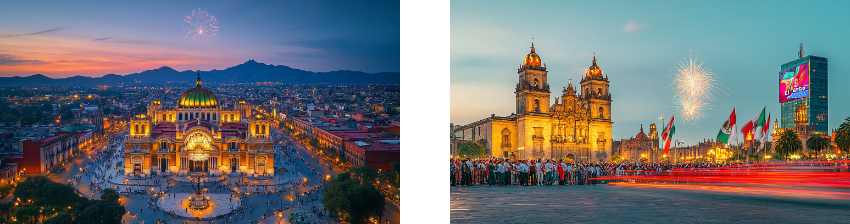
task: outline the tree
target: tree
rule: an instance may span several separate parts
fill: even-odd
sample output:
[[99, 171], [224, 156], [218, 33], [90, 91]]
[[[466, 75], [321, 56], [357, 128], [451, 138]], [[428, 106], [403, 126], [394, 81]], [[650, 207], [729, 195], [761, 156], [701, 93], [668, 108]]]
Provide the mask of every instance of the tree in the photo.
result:
[[845, 119], [845, 120], [839, 127], [836, 131], [835, 134], [835, 142], [837, 147], [842, 151], [846, 153], [850, 153], [850, 117], [849, 117]]
[[144, 104], [140, 104], [135, 107], [134, 110], [133, 114], [142, 114], [147, 113], [147, 109], [145, 105]]
[[15, 185], [8, 183], [6, 184], [4, 184], [0, 185], [0, 198], [2, 198], [11, 193], [15, 186]]
[[383, 215], [386, 203], [384, 197], [374, 186], [369, 183], [362, 183], [358, 180], [350, 177], [349, 173], [343, 173], [330, 180], [321, 201], [329, 211], [336, 211], [342, 220], [351, 223], [366, 223], [370, 217], [377, 217], [380, 219]]
[[[102, 109], [102, 113], [105, 115], [109, 115], [112, 111], [113, 109], [111, 107], [107, 107]], [[103, 105], [102, 103], [101, 105]]]
[[821, 134], [816, 134], [811, 136], [810, 136], [806, 143], [806, 146], [811, 150], [815, 151], [817, 156], [823, 149], [827, 149], [829, 147], [830, 143], [830, 139], [826, 137]]
[[621, 156], [616, 154], [610, 157], [610, 161], [613, 163], [619, 163], [623, 161], [625, 159]]
[[9, 214], [11, 211], [14, 205], [14, 202], [9, 201], [11, 202], [1, 203], [0, 204], [0, 212], [2, 212], [3, 217], [7, 219], [10, 219]]
[[117, 203], [111, 202], [107, 202], [96, 200], [91, 200], [93, 203], [84, 210], [82, 211], [82, 215], [79, 217], [77, 217], [80, 223], [97, 223], [106, 224], [121, 223], [122, 217], [126, 212], [125, 208]]
[[45, 224], [66, 224], [73, 223], [73, 215], [61, 213], [57, 215], [49, 219], [48, 219], [43, 222]]
[[366, 166], [362, 166], [356, 168], [351, 171], [353, 175], [353, 177], [357, 178], [365, 182], [371, 183], [375, 181], [375, 179], [378, 175], [378, 170], [374, 168]]
[[487, 156], [486, 153], [486, 149], [481, 145], [477, 143], [473, 142], [468, 142], [461, 144], [458, 148], [458, 155], [473, 158], [482, 158]]
[[789, 155], [801, 152], [803, 147], [801, 141], [794, 131], [790, 130], [786, 130], [780, 134], [780, 138], [776, 141], [775, 146], [776, 155], [777, 154], [786, 159]]
[[105, 202], [111, 202], [118, 203], [118, 199], [121, 197], [119, 195], [114, 189], [108, 188], [104, 190], [102, 195], [101, 196], [101, 200]]

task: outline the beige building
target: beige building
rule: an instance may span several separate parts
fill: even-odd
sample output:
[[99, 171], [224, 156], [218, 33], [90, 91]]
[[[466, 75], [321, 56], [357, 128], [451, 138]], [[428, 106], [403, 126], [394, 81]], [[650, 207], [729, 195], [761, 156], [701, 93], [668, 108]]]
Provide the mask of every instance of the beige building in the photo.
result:
[[546, 158], [568, 158], [578, 161], [605, 161], [611, 151], [612, 136], [611, 97], [608, 78], [597, 65], [595, 57], [582, 79], [578, 88], [569, 83], [562, 91], [562, 96], [554, 98], [556, 102], [550, 103], [550, 88], [547, 80], [548, 72], [532, 43], [531, 51], [525, 58], [523, 63], [517, 72], [518, 82], [515, 89], [516, 105], [516, 112], [508, 116], [497, 116], [493, 113], [490, 117], [453, 129], [453, 139], [478, 142], [483, 145], [491, 155], [499, 157], [517, 159]]

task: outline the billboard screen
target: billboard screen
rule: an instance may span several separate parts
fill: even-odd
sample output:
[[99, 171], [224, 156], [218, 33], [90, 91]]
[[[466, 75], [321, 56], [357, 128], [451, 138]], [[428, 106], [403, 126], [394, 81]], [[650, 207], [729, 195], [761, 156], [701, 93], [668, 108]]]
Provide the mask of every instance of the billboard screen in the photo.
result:
[[809, 74], [810, 76], [809, 62], [787, 69], [783, 70], [779, 73], [780, 83], [780, 95], [779, 99], [780, 103], [795, 99], [804, 98], [809, 96]]

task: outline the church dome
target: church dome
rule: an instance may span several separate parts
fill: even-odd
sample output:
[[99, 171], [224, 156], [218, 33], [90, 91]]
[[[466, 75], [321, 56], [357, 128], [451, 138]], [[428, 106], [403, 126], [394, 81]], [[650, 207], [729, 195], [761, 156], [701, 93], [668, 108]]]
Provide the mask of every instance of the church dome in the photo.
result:
[[644, 132], [641, 124], [640, 132], [636, 135], [635, 139], [648, 139], [648, 137]]
[[587, 71], [586, 74], [587, 77], [598, 76], [596, 77], [601, 77], [602, 75], [602, 71], [596, 63], [597, 61], [594, 55], [593, 62], [593, 63]]
[[183, 107], [189, 107], [212, 108], [217, 107], [218, 103], [217, 99], [211, 91], [207, 90], [201, 86], [200, 73], [198, 76], [195, 87], [183, 93], [181, 96], [179, 105]]
[[531, 51], [529, 54], [525, 56], [522, 68], [541, 69], [545, 69], [540, 58], [535, 52], [535, 48], [532, 42]]

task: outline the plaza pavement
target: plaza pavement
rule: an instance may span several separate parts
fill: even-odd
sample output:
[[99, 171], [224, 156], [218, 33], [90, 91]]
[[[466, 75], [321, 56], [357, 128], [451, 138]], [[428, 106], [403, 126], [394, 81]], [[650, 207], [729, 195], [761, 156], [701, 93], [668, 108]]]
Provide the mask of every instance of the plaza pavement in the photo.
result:
[[846, 223], [850, 218], [850, 202], [843, 200], [821, 199], [812, 199], [808, 198], [681, 190], [675, 189], [640, 188], [606, 185], [574, 185], [570, 186], [473, 186], [450, 188], [450, 219], [452, 223], [658, 223]]

